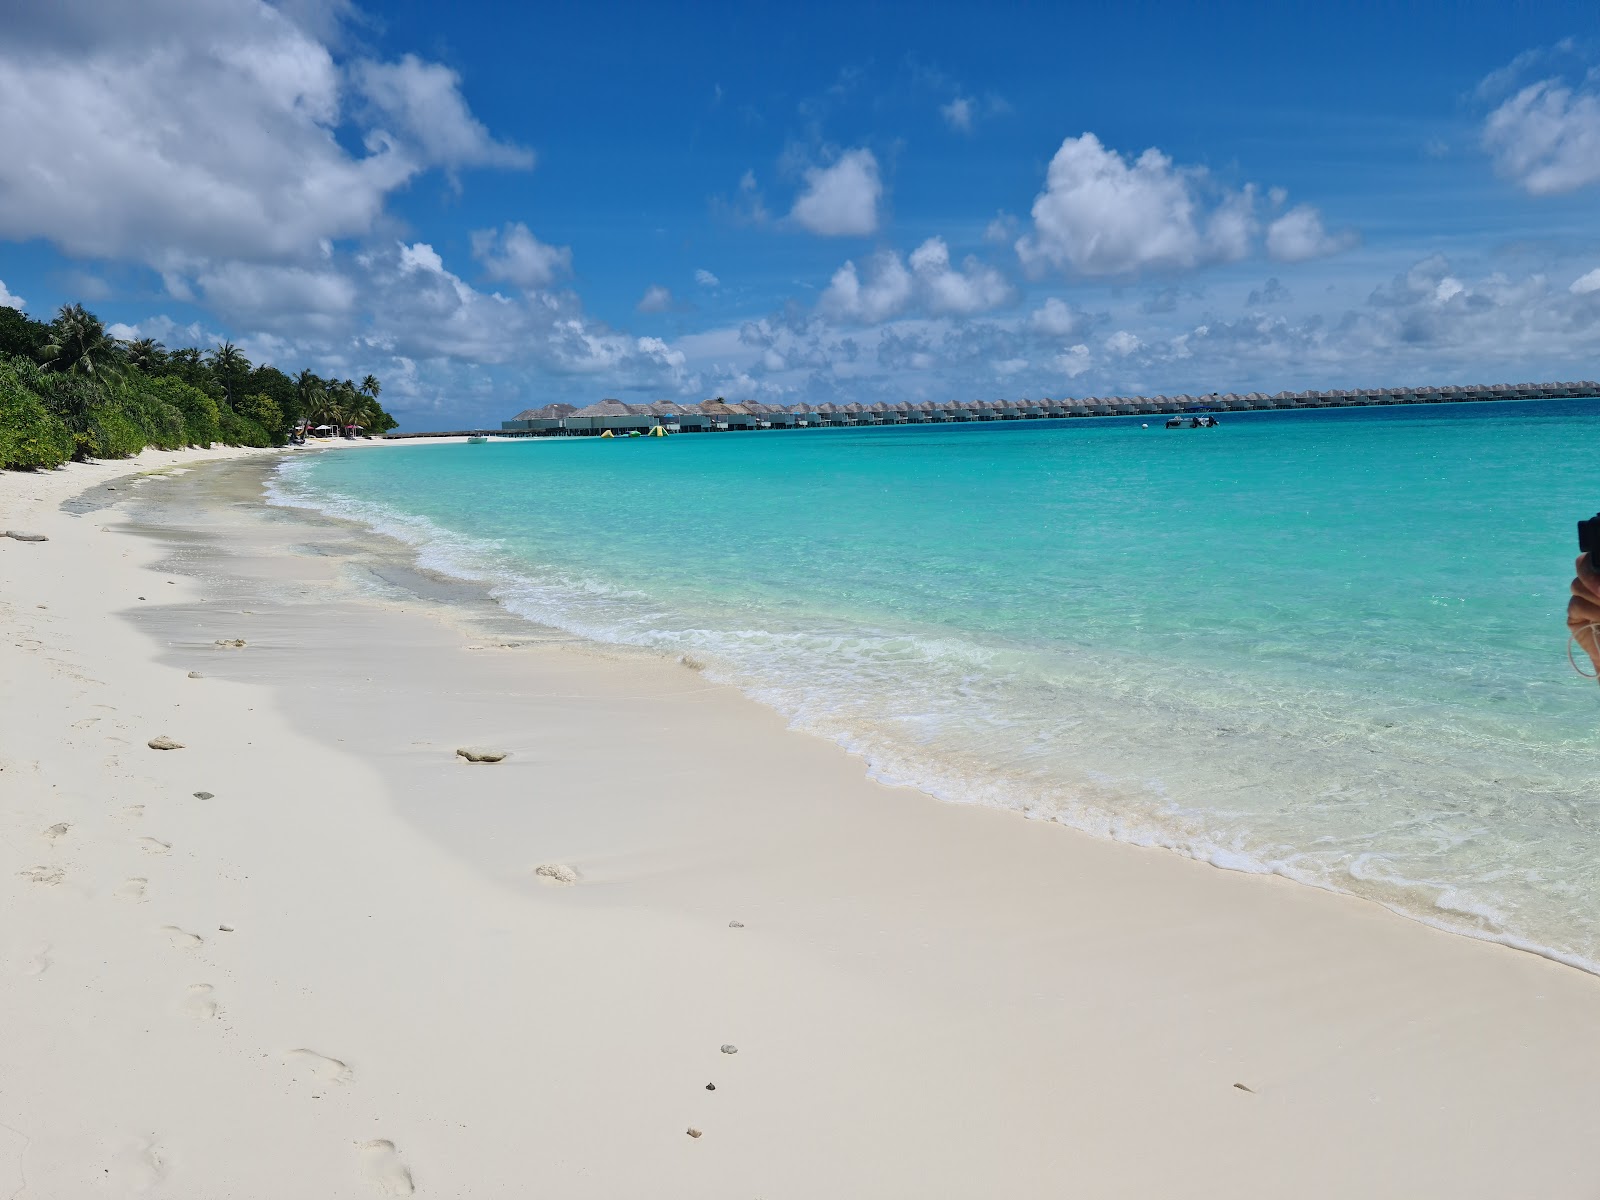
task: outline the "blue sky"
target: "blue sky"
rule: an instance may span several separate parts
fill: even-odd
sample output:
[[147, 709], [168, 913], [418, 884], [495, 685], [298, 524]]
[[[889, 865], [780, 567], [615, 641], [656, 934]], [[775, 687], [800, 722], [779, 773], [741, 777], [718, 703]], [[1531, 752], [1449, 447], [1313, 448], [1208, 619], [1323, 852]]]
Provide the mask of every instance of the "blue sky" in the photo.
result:
[[549, 400], [753, 398], [776, 402], [1183, 392], [1594, 377], [1600, 320], [1600, 44], [1592, 5], [1216, 6], [694, 5], [517, 6], [173, 0], [73, 0], [9, 16], [0, 58], [0, 300], [41, 316], [81, 299], [125, 334], [203, 346], [230, 337], [256, 359], [385, 381], [385, 398], [408, 429], [488, 423]]

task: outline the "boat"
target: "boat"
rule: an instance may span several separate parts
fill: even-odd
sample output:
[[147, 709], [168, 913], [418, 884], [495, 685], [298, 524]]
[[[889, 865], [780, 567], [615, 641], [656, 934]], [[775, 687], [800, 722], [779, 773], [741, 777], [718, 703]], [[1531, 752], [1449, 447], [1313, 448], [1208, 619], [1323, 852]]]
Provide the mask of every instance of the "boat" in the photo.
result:
[[467, 438], [467, 443], [472, 444], [486, 443], [490, 440], [487, 436], [479, 435], [472, 435]]

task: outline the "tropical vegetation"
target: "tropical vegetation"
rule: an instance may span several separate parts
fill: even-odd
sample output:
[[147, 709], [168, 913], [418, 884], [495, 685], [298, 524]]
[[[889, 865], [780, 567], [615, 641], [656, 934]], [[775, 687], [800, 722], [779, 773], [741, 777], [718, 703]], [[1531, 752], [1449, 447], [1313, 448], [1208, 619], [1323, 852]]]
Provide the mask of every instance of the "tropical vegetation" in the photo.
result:
[[325, 379], [306, 369], [290, 376], [271, 364], [254, 364], [230, 341], [204, 351], [195, 347], [170, 349], [149, 338], [123, 341], [109, 335], [102, 321], [78, 303], [62, 307], [51, 322], [39, 322], [12, 308], [0, 307], [0, 468], [33, 469], [57, 466], [71, 459], [124, 458], [150, 446], [167, 450], [218, 443], [249, 446], [279, 446], [305, 427], [361, 428], [366, 434], [387, 432], [397, 424], [379, 403], [380, 381], [369, 373], [361, 381]]

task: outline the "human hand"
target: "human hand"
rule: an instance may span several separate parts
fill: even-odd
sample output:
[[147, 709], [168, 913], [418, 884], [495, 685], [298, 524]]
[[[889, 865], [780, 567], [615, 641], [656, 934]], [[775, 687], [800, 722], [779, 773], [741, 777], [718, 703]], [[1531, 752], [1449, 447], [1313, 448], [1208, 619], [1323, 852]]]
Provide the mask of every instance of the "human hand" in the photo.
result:
[[1567, 623], [1572, 636], [1588, 655], [1596, 670], [1600, 674], [1600, 575], [1590, 563], [1588, 554], [1581, 554], [1575, 564], [1576, 576], [1572, 581], [1567, 616]]

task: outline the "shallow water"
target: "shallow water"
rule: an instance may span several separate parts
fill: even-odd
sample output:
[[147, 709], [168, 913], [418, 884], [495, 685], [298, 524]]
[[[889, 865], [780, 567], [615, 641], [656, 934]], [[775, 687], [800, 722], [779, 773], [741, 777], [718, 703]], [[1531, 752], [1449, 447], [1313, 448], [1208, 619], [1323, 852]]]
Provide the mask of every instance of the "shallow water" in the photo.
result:
[[486, 583], [511, 613], [588, 637], [687, 655], [817, 733], [864, 754], [876, 774], [954, 799], [1011, 808], [1124, 840], [1161, 845], [1234, 869], [1268, 871], [1369, 897], [1425, 921], [1539, 951], [1593, 971], [1600, 962], [1600, 688], [1575, 676], [1565, 657], [1564, 607], [1576, 519], [1600, 508], [1600, 484], [1573, 463], [1600, 427], [1600, 403], [1589, 401], [1233, 415], [1217, 430], [1140, 429], [1138, 421], [1058, 421], [631, 439], [562, 439], [308, 455], [287, 463], [273, 486], [278, 500], [357, 519], [413, 543], [424, 567]]

